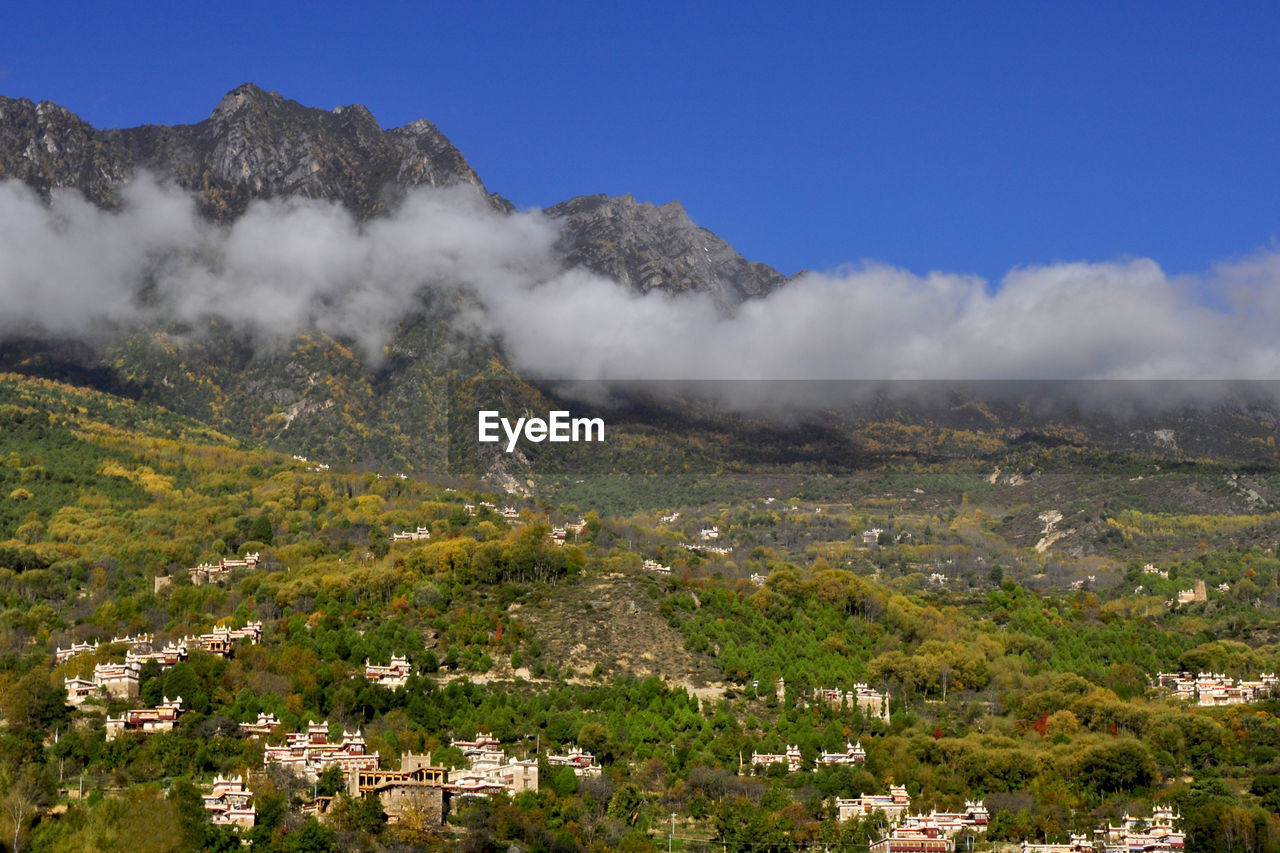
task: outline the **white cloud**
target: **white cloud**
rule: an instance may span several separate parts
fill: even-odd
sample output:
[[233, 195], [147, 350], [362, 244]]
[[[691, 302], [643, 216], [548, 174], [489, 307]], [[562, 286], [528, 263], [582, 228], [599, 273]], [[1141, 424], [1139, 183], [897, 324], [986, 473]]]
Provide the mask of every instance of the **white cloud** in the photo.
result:
[[470, 188], [417, 191], [393, 215], [359, 225], [337, 204], [308, 200], [257, 202], [229, 229], [201, 221], [189, 196], [145, 178], [126, 188], [119, 211], [101, 211], [75, 194], [59, 192], [47, 206], [17, 181], [0, 185], [0, 333], [88, 334], [105, 323], [220, 315], [268, 334], [288, 335], [311, 325], [359, 340], [369, 354], [377, 354], [422, 287], [463, 287], [473, 292], [481, 308], [468, 318], [501, 338], [516, 367], [540, 378], [617, 379], [1252, 379], [1280, 377], [1280, 353], [1272, 337], [1280, 319], [1280, 255], [1271, 251], [1188, 278], [1171, 279], [1150, 259], [1015, 268], [995, 287], [974, 276], [941, 272], [919, 275], [877, 263], [806, 275], [724, 317], [707, 295], [640, 294], [581, 270], [560, 271], [554, 258], [557, 225], [537, 211], [499, 216]]

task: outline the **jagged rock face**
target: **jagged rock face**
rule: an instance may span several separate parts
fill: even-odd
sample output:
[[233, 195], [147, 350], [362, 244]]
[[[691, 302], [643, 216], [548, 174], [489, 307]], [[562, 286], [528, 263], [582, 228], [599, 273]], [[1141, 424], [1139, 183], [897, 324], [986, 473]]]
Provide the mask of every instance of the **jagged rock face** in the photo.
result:
[[44, 195], [58, 188], [76, 188], [92, 201], [101, 205], [108, 205], [113, 198], [114, 188], [129, 178], [133, 171], [127, 154], [118, 143], [90, 126], [65, 108], [49, 102], [34, 103], [26, 99], [0, 98], [0, 179], [13, 178], [19, 179]]
[[547, 210], [548, 214], [563, 221], [561, 248], [567, 266], [580, 266], [644, 292], [655, 290], [677, 293], [693, 290], [711, 292], [722, 305], [734, 305], [747, 298], [766, 294], [786, 281], [784, 276], [765, 264], [749, 262], [715, 234], [694, 224], [678, 201], [657, 206], [638, 202], [630, 195], [611, 198], [602, 194], [571, 199]]
[[[117, 189], [143, 169], [196, 193], [203, 212], [216, 221], [233, 221], [254, 199], [296, 196], [337, 200], [362, 219], [384, 211], [411, 187], [468, 184], [483, 189], [479, 177], [449, 140], [429, 121], [421, 120], [384, 132], [368, 109], [358, 105], [325, 110], [308, 107], [248, 83], [226, 94], [206, 121], [191, 125], [168, 126], [150, 125], [120, 130], [96, 130], [62, 106], [0, 97], [0, 178], [18, 178], [45, 195], [57, 188], [77, 188], [99, 206], [115, 206]], [[710, 292], [726, 310], [747, 298], [769, 293], [786, 279], [767, 265], [747, 261], [713, 233], [694, 224], [677, 201], [656, 207], [627, 196], [612, 198], [600, 195], [574, 198], [546, 211], [564, 223], [560, 249], [565, 267], [580, 266], [641, 291]], [[511, 212], [513, 206], [499, 195], [488, 196], [496, 211]]]
[[[420, 121], [386, 132], [363, 106], [340, 107], [330, 111], [310, 108], [248, 83], [227, 94], [206, 121], [193, 125], [140, 127], [99, 132], [60, 106], [0, 97], [0, 177], [17, 177], [43, 193], [57, 187], [77, 187], [96, 203], [111, 205], [115, 189], [141, 168], [171, 179], [198, 194], [205, 212], [219, 221], [234, 218], [255, 198], [298, 196], [338, 200], [363, 219], [379, 211], [404, 190], [420, 185], [443, 186], [465, 183], [481, 187], [479, 178], [460, 153], [430, 122]], [[507, 202], [495, 198], [495, 206], [506, 210]]]

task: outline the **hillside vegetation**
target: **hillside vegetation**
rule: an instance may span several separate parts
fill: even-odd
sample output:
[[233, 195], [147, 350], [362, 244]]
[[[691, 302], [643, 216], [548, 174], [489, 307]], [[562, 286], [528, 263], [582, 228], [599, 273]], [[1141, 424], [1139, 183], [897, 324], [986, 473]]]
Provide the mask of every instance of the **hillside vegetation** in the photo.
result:
[[[858, 453], [731, 460], [725, 440], [679, 447], [647, 439], [641, 425], [622, 430], [628, 444], [543, 481], [538, 497], [510, 498], [478, 484], [287, 456], [149, 404], [45, 380], [0, 376], [0, 784], [5, 843], [27, 850], [241, 849], [231, 830], [210, 826], [198, 794], [216, 775], [249, 774], [259, 823], [243, 837], [256, 849], [658, 849], [675, 822], [675, 845], [687, 850], [863, 849], [882, 827], [876, 819], [836, 823], [831, 800], [906, 785], [916, 811], [984, 798], [993, 818], [984, 843], [1060, 837], [1167, 802], [1182, 811], [1189, 850], [1280, 850], [1280, 700], [1218, 708], [1192, 707], [1151, 686], [1155, 673], [1186, 669], [1253, 679], [1280, 666], [1277, 471], [1264, 462], [1101, 446], [1089, 440], [1018, 442], [1019, 433], [865, 420], [850, 428]], [[386, 768], [407, 753], [428, 753], [444, 767], [462, 760], [450, 741], [490, 731], [509, 752], [542, 760], [539, 792], [456, 803], [445, 827], [385, 822], [378, 810], [342, 798], [323, 825], [299, 809], [339, 786], [331, 778], [314, 787], [262, 767], [263, 745], [236, 727], [272, 712], [287, 732], [324, 720], [336, 731], [361, 729]], [[197, 651], [173, 667], [144, 666], [138, 699], [68, 709], [62, 680], [124, 655], [111, 638], [148, 631], [161, 641], [261, 620], [264, 640], [223, 658]], [[174, 731], [105, 739], [105, 716], [181, 694], [187, 710]], [[780, 765], [753, 775], [749, 756], [798, 745], [808, 763], [852, 740], [866, 747], [866, 764], [787, 774]], [[890, 719], [813, 701], [814, 688], [849, 688], [862, 681], [890, 696]], [[186, 568], [252, 551], [261, 561], [221, 582], [192, 586]], [[369, 684], [362, 667], [406, 654], [415, 673], [399, 691]], [[600, 779], [580, 779], [544, 759], [577, 743], [604, 765]], [[54, 649], [99, 638], [98, 651], [55, 663]], [[583, 534], [558, 547], [548, 531], [582, 516]], [[429, 541], [391, 543], [392, 532], [429, 528]], [[1168, 604], [1200, 579], [1207, 600]], [[742, 444], [755, 426], [724, 422]], [[691, 471], [675, 473], [675, 456], [687, 452]], [[669, 575], [644, 569], [646, 558], [670, 567]], [[652, 451], [651, 467], [622, 468]], [[517, 525], [494, 510], [517, 508]]]

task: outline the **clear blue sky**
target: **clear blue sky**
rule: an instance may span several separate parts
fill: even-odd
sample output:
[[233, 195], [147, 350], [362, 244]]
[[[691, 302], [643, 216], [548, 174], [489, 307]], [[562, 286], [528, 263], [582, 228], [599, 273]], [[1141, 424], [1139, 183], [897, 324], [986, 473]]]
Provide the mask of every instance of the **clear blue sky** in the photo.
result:
[[429, 117], [455, 142], [490, 187], [522, 207], [547, 206], [581, 193], [631, 193], [644, 201], [682, 200], [692, 217], [749, 256], [789, 273], [872, 258], [920, 273], [939, 268], [997, 279], [1012, 267], [1064, 261], [1150, 256], [1172, 273], [1194, 272], [1275, 244], [1280, 228], [1280, 3], [688, 2], [243, 3], [10, 3], [0, 17], [0, 94], [63, 103], [96, 126], [199, 122], [226, 91], [247, 80], [312, 106], [364, 103], [386, 128]]

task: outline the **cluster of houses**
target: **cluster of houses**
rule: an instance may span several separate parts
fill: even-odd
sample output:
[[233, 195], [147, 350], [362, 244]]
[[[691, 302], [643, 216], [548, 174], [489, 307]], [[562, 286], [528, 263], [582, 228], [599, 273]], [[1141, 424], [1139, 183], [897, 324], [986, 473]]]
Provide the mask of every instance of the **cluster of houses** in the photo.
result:
[[1185, 848], [1185, 833], [1174, 826], [1180, 817], [1170, 806], [1156, 804], [1150, 817], [1136, 817], [1125, 814], [1118, 825], [1109, 824], [1096, 830], [1092, 839], [1086, 834], [1073, 834], [1067, 843], [1022, 843], [1021, 853], [1177, 853]]
[[1252, 703], [1275, 695], [1280, 687], [1280, 679], [1273, 673], [1263, 673], [1257, 681], [1246, 681], [1229, 678], [1225, 674], [1201, 672], [1193, 676], [1189, 671], [1174, 673], [1157, 673], [1155, 680], [1156, 686], [1171, 690], [1176, 698], [1193, 702], [1204, 707], [1223, 706]]
[[330, 466], [325, 463], [318, 463], [310, 464], [308, 459], [306, 457], [294, 454], [292, 458], [303, 463], [308, 464], [307, 470], [311, 472], [326, 472], [330, 470]]
[[367, 658], [365, 662], [365, 678], [374, 683], [392, 689], [398, 689], [403, 688], [412, 672], [411, 665], [406, 656], [393, 655], [390, 664], [385, 666], [372, 664]]
[[[775, 754], [753, 752], [750, 765], [753, 769], [766, 767], [776, 764], [786, 764], [788, 772], [798, 772], [802, 769], [803, 759], [800, 747], [792, 745], [787, 745], [785, 753]], [[820, 754], [815, 761], [814, 772], [823, 767], [861, 764], [866, 762], [866, 753], [860, 742], [854, 743], [847, 742], [845, 752], [825, 753]]]
[[[476, 504], [464, 503], [464, 510], [468, 512], [469, 515], [473, 517], [477, 514], [478, 509]], [[486, 508], [496, 512], [497, 510], [496, 504], [486, 501], [481, 501], [479, 505], [480, 508]]]
[[225, 778], [219, 775], [215, 779], [211, 792], [203, 796], [204, 807], [210, 814], [210, 820], [215, 825], [233, 826], [243, 830], [252, 829], [256, 822], [256, 808], [251, 802], [254, 793], [247, 788], [244, 779], [238, 775]]
[[813, 700], [826, 705], [836, 711], [846, 708], [857, 707], [865, 716], [879, 719], [887, 724], [890, 718], [889, 709], [889, 696], [863, 683], [855, 683], [852, 690], [844, 691], [839, 688], [815, 688], [813, 692]]
[[202, 564], [187, 569], [192, 584], [197, 586], [212, 581], [219, 581], [232, 571], [236, 569], [252, 567], [256, 566], [260, 560], [260, 555], [257, 551], [245, 555], [243, 559], [222, 559], [216, 564]]
[[686, 543], [681, 546], [690, 551], [724, 556], [732, 553], [732, 548], [724, 546], [709, 546], [707, 545]]
[[[154, 661], [164, 670], [188, 658], [188, 647], [196, 647], [223, 657], [230, 656], [237, 642], [245, 638], [255, 645], [262, 640], [262, 622], [251, 622], [243, 628], [216, 627], [212, 632], [167, 643], [158, 651], [149, 650], [153, 639], [149, 634], [133, 638], [118, 638], [111, 642], [128, 642], [133, 645], [126, 653], [125, 663], [96, 663], [92, 678], [65, 677], [64, 682], [69, 704], [77, 708], [90, 698], [103, 696], [125, 699], [136, 698], [139, 693], [140, 671], [145, 662]], [[57, 649], [58, 660], [67, 660], [79, 652], [96, 650], [97, 644], [83, 644], [78, 648], [74, 643], [71, 650]]]
[[450, 768], [447, 772], [444, 788], [452, 795], [459, 796], [482, 797], [502, 793], [514, 795], [522, 791], [538, 791], [538, 766], [536, 760], [508, 758], [499, 741], [484, 732], [480, 732], [474, 741], [453, 740], [451, 745], [461, 750], [468, 764], [468, 768], [458, 769]]
[[553, 542], [557, 545], [564, 545], [568, 534], [571, 533], [576, 537], [581, 537], [586, 529], [586, 523], [584, 519], [580, 519], [576, 522], [572, 523], [566, 523], [563, 527], [557, 526], [552, 528], [549, 535]]
[[182, 699], [180, 696], [173, 700], [164, 697], [162, 703], [154, 708], [146, 709], [133, 709], [124, 711], [119, 718], [107, 716], [105, 728], [105, 740], [109, 742], [126, 731], [137, 731], [146, 734], [171, 731], [182, 713]]
[[642, 566], [644, 570], [651, 571], [660, 574], [671, 574], [671, 567], [666, 565], [661, 564], [654, 560], [650, 559], [644, 559]]
[[836, 803], [837, 818], [840, 822], [864, 818], [876, 813], [883, 814], [890, 827], [889, 834], [871, 845], [870, 849], [879, 853], [949, 853], [955, 849], [955, 838], [966, 831], [976, 834], [984, 833], [989, 823], [989, 814], [982, 801], [966, 801], [963, 812], [940, 812], [935, 809], [927, 814], [910, 814], [910, 797], [905, 786], [891, 785], [888, 794], [864, 794], [854, 798], [837, 798]]
[[602, 769], [591, 753], [575, 745], [568, 750], [563, 756], [548, 752], [546, 758], [550, 766], [563, 766], [571, 768], [577, 777], [582, 778], [600, 777]]
[[279, 746], [265, 746], [263, 759], [264, 767], [278, 766], [294, 771], [313, 783], [331, 766], [339, 767], [347, 779], [353, 778], [356, 773], [367, 770], [374, 771], [378, 770], [378, 756], [367, 752], [364, 738], [360, 731], [348, 732], [344, 730], [341, 740], [332, 744], [329, 739], [329, 727], [326, 723], [310, 723], [305, 731], [286, 734], [286, 744]]
[[[92, 642], [74, 643], [67, 649], [59, 647], [55, 649], [56, 663], [63, 663], [82, 653], [95, 653], [101, 645], [96, 640]], [[134, 636], [114, 637], [107, 645], [122, 644], [128, 644], [134, 651], [149, 646], [155, 640], [152, 634], [144, 633]]]
[[[287, 734], [285, 745], [264, 747], [264, 767], [277, 766], [292, 770], [313, 783], [331, 766], [340, 768], [350, 797], [378, 795], [390, 822], [395, 823], [410, 806], [424, 811], [438, 822], [442, 821], [450, 797], [484, 797], [499, 793], [511, 795], [538, 790], [538, 762], [533, 758], [517, 759], [508, 757], [497, 740], [482, 732], [474, 741], [454, 740], [451, 745], [461, 750], [468, 766], [461, 768], [434, 767], [426, 756], [404, 754], [398, 770], [379, 770], [377, 754], [369, 754], [362, 733], [344, 731], [339, 742], [330, 742], [327, 723], [309, 723], [305, 731]], [[599, 775], [601, 769], [589, 753], [574, 749], [564, 756], [548, 755], [549, 764], [573, 767], [578, 775]], [[241, 723], [242, 731], [263, 737], [279, 724], [273, 715], [261, 713], [255, 723]], [[329, 804], [322, 796], [314, 808], [321, 815]], [[209, 797], [205, 801], [227, 803], [227, 798]]]
[[139, 693], [139, 664], [124, 664], [101, 663], [96, 665], [91, 679], [76, 677], [64, 677], [68, 705], [79, 707], [88, 699], [103, 696], [122, 699], [136, 698]]
[[254, 621], [247, 624], [242, 628], [216, 627], [210, 632], [199, 635], [189, 635], [178, 642], [184, 649], [194, 647], [222, 657], [230, 657], [233, 653], [235, 645], [241, 640], [248, 640], [252, 646], [261, 643], [263, 631], [261, 621]]
[[391, 535], [391, 540], [393, 543], [400, 542], [408, 542], [425, 541], [430, 539], [430, 530], [425, 527], [419, 526], [413, 531], [402, 531], [396, 532]]

